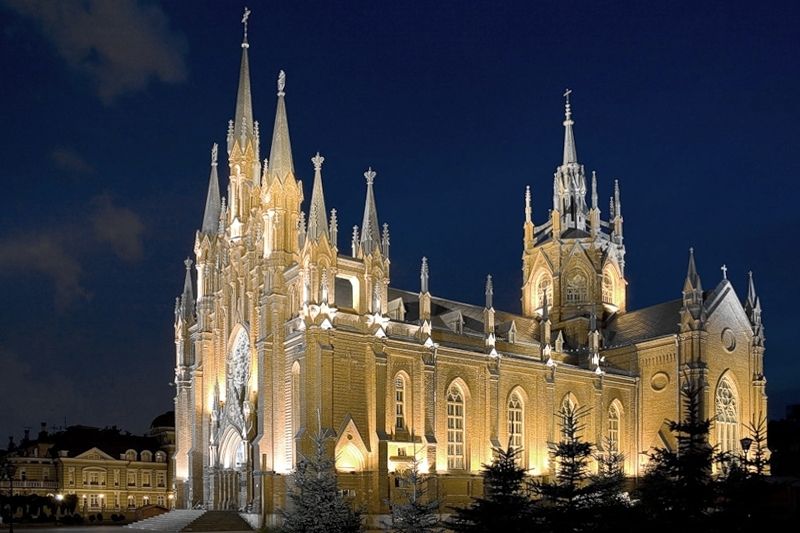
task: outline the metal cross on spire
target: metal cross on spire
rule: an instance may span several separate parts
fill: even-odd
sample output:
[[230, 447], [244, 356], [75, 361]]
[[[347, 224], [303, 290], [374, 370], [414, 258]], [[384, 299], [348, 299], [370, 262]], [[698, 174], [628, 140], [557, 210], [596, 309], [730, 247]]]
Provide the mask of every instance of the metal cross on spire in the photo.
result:
[[727, 280], [727, 272], [728, 268], [724, 263], [720, 268], [723, 274], [723, 279], [726, 280]]
[[248, 19], [252, 11], [245, 6], [243, 16], [241, 22], [243, 24], [244, 32], [243, 38], [242, 47], [248, 47], [247, 32], [248, 26]]
[[572, 92], [572, 90], [568, 88], [564, 92], [563, 96], [565, 99], [566, 118], [568, 119], [572, 116], [571, 115], [570, 96]]

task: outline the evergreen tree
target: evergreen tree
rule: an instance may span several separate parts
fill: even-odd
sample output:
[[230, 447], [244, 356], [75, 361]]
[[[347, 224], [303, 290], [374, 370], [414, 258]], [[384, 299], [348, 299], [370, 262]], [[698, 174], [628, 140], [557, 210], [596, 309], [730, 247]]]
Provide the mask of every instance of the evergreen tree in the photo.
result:
[[581, 421], [589, 412], [585, 407], [575, 407], [570, 403], [565, 405], [557, 415], [560, 421], [562, 438], [559, 442], [550, 444], [550, 452], [551, 464], [555, 470], [555, 474], [551, 480], [537, 480], [531, 484], [531, 489], [539, 498], [536, 514], [540, 523], [546, 528], [552, 531], [581, 531], [586, 524], [589, 509], [593, 506], [592, 495], [594, 489], [588, 482], [590, 478], [589, 466], [594, 447], [591, 443], [585, 442], [582, 438], [584, 426]]
[[494, 458], [491, 464], [485, 465], [482, 474], [484, 485], [484, 498], [474, 498], [473, 503], [464, 508], [453, 508], [454, 514], [447, 522], [447, 527], [457, 532], [491, 532], [500, 531], [509, 533], [530, 531], [530, 500], [527, 495], [524, 484], [526, 472], [519, 464], [520, 449], [509, 445], [507, 449], [493, 448]]
[[334, 461], [326, 451], [326, 443], [329, 439], [320, 429], [312, 438], [314, 449], [312, 457], [303, 457], [299, 462], [296, 469], [291, 476], [292, 487], [289, 493], [290, 504], [288, 509], [280, 511], [284, 519], [282, 531], [302, 533], [342, 533], [359, 532], [363, 530], [361, 511], [350, 506], [338, 491]]
[[649, 454], [650, 464], [640, 489], [641, 508], [647, 518], [657, 520], [661, 526], [687, 524], [693, 527], [700, 527], [713, 509], [715, 494], [715, 488], [712, 477], [712, 463], [714, 459], [714, 450], [708, 439], [711, 421], [701, 417], [700, 408], [702, 385], [685, 377], [681, 392], [684, 417], [682, 421], [668, 421], [669, 429], [677, 439], [677, 451], [658, 447]]
[[587, 507], [587, 518], [584, 530], [617, 532], [627, 530], [630, 523], [630, 500], [627, 494], [623, 492], [625, 482], [624, 463], [624, 454], [618, 452], [611, 441], [607, 438], [604, 442], [604, 450], [594, 454], [598, 469], [597, 473], [590, 476], [590, 482], [587, 489], [586, 499]]
[[430, 477], [420, 471], [420, 465], [415, 456], [410, 467], [403, 472], [400, 477], [400, 484], [403, 496], [402, 501], [393, 505], [391, 509], [392, 515], [391, 522], [384, 524], [391, 531], [402, 533], [438, 533], [442, 531], [439, 509], [440, 502], [436, 499], [431, 497], [428, 484]]

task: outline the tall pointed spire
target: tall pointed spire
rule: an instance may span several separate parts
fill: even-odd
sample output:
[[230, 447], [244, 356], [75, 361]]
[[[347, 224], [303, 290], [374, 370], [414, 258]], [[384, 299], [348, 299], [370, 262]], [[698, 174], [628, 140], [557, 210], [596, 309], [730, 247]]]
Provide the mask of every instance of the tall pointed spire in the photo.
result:
[[218, 145], [214, 142], [211, 152], [211, 167], [207, 197], [201, 231], [205, 234], [212, 235], [216, 234], [218, 230], [221, 205], [218, 174], [217, 170], [218, 162]]
[[294, 173], [294, 171], [289, 133], [284, 91], [286, 79], [285, 72], [280, 70], [277, 83], [278, 92], [277, 93], [278, 99], [272, 141], [269, 159], [270, 163], [269, 175], [276, 176], [282, 182], [289, 173]]
[[364, 174], [367, 184], [367, 190], [363, 217], [361, 229], [361, 244], [364, 255], [371, 253], [380, 245], [380, 228], [378, 224], [378, 218], [373, 189], [373, 183], [377, 173], [370, 167]]
[[[233, 139], [241, 139], [252, 138], [254, 122], [253, 120], [252, 99], [249, 68], [247, 33], [247, 24], [250, 13], [249, 9], [245, 8], [242, 22], [244, 29], [243, 41], [241, 45], [242, 49], [242, 56], [240, 68], [239, 85], [237, 94], [236, 109], [234, 118]], [[232, 149], [232, 143], [229, 138], [229, 143], [228, 150]], [[241, 147], [244, 148], [244, 142]]]
[[577, 158], [575, 142], [573, 130], [573, 124], [570, 100], [570, 95], [572, 91], [567, 88], [564, 94], [565, 100], [565, 119], [563, 123], [565, 127], [564, 153], [563, 156], [563, 165], [577, 163]]
[[323, 234], [329, 237], [328, 230], [327, 211], [326, 211], [322, 181], [321, 170], [322, 165], [325, 159], [318, 152], [311, 160], [314, 166], [315, 174], [309, 211], [309, 216], [307, 234], [307, 238], [313, 241], [319, 241]]

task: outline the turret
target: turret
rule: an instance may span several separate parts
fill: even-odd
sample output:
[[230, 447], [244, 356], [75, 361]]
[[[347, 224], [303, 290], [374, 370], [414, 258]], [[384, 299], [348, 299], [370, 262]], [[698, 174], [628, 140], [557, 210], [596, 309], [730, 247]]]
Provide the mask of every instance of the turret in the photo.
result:
[[307, 234], [307, 239], [313, 242], [318, 242], [323, 236], [329, 239], [327, 215], [325, 204], [323, 187], [322, 182], [321, 169], [325, 158], [318, 153], [311, 160], [314, 166], [315, 172], [309, 214]]
[[421, 261], [420, 278], [419, 312], [419, 317], [421, 321], [430, 321], [431, 317], [431, 298], [429, 290], [429, 270], [427, 258], [423, 257]]
[[682, 291], [683, 299], [683, 303], [681, 311], [681, 327], [682, 331], [689, 330], [703, 329], [706, 316], [706, 312], [703, 300], [703, 290], [699, 274], [697, 272], [693, 248], [690, 248], [687, 272]]
[[378, 223], [378, 218], [373, 189], [373, 183], [377, 173], [370, 167], [364, 174], [367, 184], [367, 188], [364, 211], [361, 228], [361, 240], [360, 238], [361, 251], [364, 256], [372, 254], [380, 246], [380, 227]]
[[748, 291], [744, 306], [745, 311], [747, 315], [754, 333], [755, 341], [759, 343], [763, 343], [763, 337], [762, 310], [759, 297], [756, 292], [752, 270], [748, 274]]
[[214, 143], [211, 150], [211, 168], [207, 196], [201, 230], [203, 234], [212, 236], [217, 234], [218, 229], [221, 204], [218, 173], [217, 169], [218, 165], [218, 145]]
[[269, 160], [269, 182], [273, 179], [277, 179], [281, 182], [285, 181], [289, 175], [294, 176], [294, 171], [285, 100], [285, 92], [286, 76], [284, 71], [280, 70], [277, 83], [278, 91], [277, 93], [278, 99]]
[[533, 247], [534, 243], [534, 229], [532, 207], [532, 199], [530, 186], [526, 186], [525, 195], [525, 221], [523, 226], [524, 244], [524, 249], [527, 250]]

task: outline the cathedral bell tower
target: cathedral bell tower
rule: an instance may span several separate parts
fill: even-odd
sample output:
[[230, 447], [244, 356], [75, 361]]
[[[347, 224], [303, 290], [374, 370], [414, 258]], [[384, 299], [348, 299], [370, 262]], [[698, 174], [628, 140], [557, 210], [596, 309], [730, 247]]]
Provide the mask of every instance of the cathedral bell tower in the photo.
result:
[[523, 268], [522, 311], [525, 316], [541, 318], [547, 316], [555, 337], [560, 329], [569, 349], [588, 347], [591, 315], [595, 315], [601, 327], [603, 320], [626, 309], [625, 250], [623, 243], [621, 205], [619, 187], [616, 181], [611, 199], [609, 221], [602, 220], [598, 200], [596, 172], [591, 175], [591, 204], [587, 203], [587, 181], [584, 166], [578, 162], [570, 97], [572, 90], [565, 91], [564, 145], [562, 162], [553, 174], [552, 207], [547, 220], [541, 225], [535, 225], [533, 219], [532, 196], [530, 186], [525, 190], [525, 220], [523, 226]]

